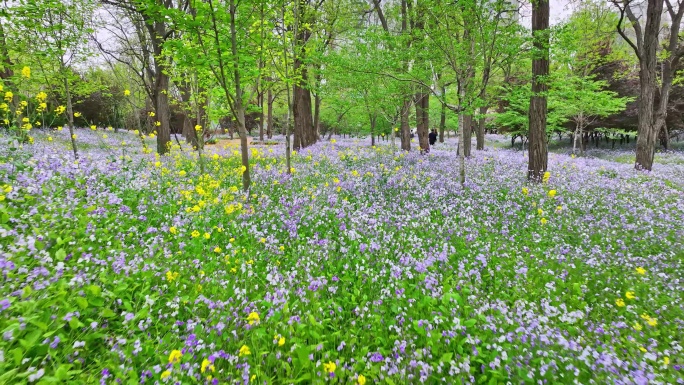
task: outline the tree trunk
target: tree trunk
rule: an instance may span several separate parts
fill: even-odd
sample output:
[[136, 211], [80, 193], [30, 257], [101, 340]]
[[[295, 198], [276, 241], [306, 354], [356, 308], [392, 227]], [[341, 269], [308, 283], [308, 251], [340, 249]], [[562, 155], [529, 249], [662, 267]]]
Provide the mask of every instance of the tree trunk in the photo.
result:
[[401, 133], [401, 149], [405, 151], [410, 151], [411, 146], [410, 141], [410, 135], [409, 116], [410, 112], [411, 102], [410, 98], [406, 98], [403, 104], [401, 115], [400, 131]]
[[[446, 104], [442, 103], [440, 115], [439, 139], [439, 143], [444, 143], [444, 133], [446, 125]], [[445, 95], [446, 91], [446, 87], [442, 86], [441, 91], [442, 91], [442, 95]]]
[[485, 134], [485, 115], [487, 112], [487, 106], [480, 106], [480, 117], [477, 124], [476, 143], [476, 150], [484, 150]]
[[419, 141], [420, 151], [423, 152], [429, 152], [429, 140], [428, 136], [429, 124], [429, 93], [423, 90], [415, 95], [416, 120], [417, 124], [417, 133]]
[[459, 82], [458, 88], [459, 96], [459, 105], [458, 126], [458, 150], [457, 150], [459, 161], [459, 170], [460, 182], [463, 186], [465, 182], [465, 164], [464, 145], [463, 147], [464, 139], [464, 121], [463, 102], [465, 98], [465, 88], [463, 82]]
[[[65, 92], [65, 96], [67, 105], [67, 117], [68, 125], [74, 158], [78, 160], [78, 154], [76, 142], [75, 138], [74, 127], [73, 108], [71, 94], [68, 80], [66, 72], [63, 75], [63, 80]], [[65, 71], [64, 65], [61, 70]]]
[[264, 103], [264, 94], [262, 89], [258, 96], [259, 118], [259, 139], [262, 143], [264, 140], [264, 115], [263, 111]]
[[465, 115], [463, 118], [463, 149], [465, 157], [471, 157], [472, 137], [472, 131], [473, 115]]
[[548, 156], [546, 128], [547, 122], [547, 99], [545, 94], [548, 89], [545, 78], [549, 75], [549, 37], [548, 33], [549, 21], [549, 0], [538, 0], [533, 2], [532, 25], [534, 52], [532, 66], [532, 93], [529, 110], [529, 152], [528, 179], [535, 181], [541, 181], [547, 169]]
[[267, 95], [267, 138], [271, 140], [273, 133], [273, 126], [274, 122], [273, 117], [273, 105], [274, 99], [273, 97], [271, 88], [269, 87]]
[[371, 145], [374, 146], [375, 146], [375, 132], [376, 118], [373, 116], [371, 116], [370, 119], [370, 125]]

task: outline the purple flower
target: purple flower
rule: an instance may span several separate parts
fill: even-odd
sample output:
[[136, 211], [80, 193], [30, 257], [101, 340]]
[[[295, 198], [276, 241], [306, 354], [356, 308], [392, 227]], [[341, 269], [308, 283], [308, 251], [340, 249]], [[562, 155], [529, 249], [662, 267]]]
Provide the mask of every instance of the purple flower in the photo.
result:
[[376, 352], [372, 354], [370, 358], [370, 361], [376, 363], [383, 361], [384, 358], [383, 357], [381, 353], [377, 352]]
[[4, 300], [0, 300], [0, 310], [4, 311], [5, 310], [10, 307], [10, 301], [7, 299], [2, 299]]
[[52, 342], [51, 344], [50, 342], [50, 348], [55, 350], [60, 342], [60, 338], [57, 336], [55, 336]]

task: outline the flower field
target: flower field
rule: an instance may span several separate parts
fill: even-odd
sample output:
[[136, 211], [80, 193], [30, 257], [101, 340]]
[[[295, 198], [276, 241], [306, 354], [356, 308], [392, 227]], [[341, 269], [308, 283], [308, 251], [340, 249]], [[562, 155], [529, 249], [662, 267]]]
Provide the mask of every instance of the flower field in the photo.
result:
[[196, 156], [175, 148], [167, 158], [145, 153], [135, 134], [79, 130], [82, 157], [74, 163], [66, 132], [36, 134], [34, 144], [18, 150], [3, 142], [0, 151], [0, 383], [206, 384], [373, 384], [458, 383], [514, 384], [649, 384], [684, 383], [684, 155], [672, 153], [649, 174], [634, 171], [632, 165], [609, 160], [550, 154], [548, 181], [536, 186], [525, 181], [527, 159], [519, 152], [489, 149], [467, 160], [467, 184], [460, 186], [454, 143], [440, 144], [427, 156], [396, 151], [384, 142], [376, 148], [351, 140], [324, 141], [293, 156], [293, 175], [286, 174], [282, 146], [253, 146], [250, 153], [253, 187], [248, 195], [240, 190], [241, 162], [236, 148], [208, 148], [204, 158], [206, 173], [201, 175]]

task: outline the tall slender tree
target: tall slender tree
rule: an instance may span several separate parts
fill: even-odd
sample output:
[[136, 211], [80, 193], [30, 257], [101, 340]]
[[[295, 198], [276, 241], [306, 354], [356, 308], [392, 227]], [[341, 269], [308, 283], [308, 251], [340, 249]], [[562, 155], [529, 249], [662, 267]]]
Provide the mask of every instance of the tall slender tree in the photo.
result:
[[532, 93], [529, 110], [529, 149], [528, 178], [533, 181], [541, 181], [547, 169], [548, 157], [546, 125], [547, 121], [547, 99], [546, 94], [548, 90], [549, 60], [549, 20], [550, 12], [548, 0], [534, 0], [532, 16], [533, 49], [532, 70]]

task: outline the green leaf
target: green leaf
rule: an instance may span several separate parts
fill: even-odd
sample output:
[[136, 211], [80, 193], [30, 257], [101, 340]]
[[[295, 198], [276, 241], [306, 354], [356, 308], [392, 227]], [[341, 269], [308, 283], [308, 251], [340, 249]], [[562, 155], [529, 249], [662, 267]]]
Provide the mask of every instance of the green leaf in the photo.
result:
[[81, 297], [75, 297], [74, 300], [78, 306], [82, 309], [86, 309], [88, 306], [88, 302], [85, 298]]
[[64, 249], [60, 248], [55, 254], [55, 258], [59, 261], [63, 261], [64, 260], [66, 256], [66, 252]]
[[105, 308], [101, 310], [101, 316], [104, 318], [111, 318], [115, 316], [116, 315], [111, 309]]
[[477, 322], [477, 320], [475, 319], [470, 319], [466, 321], [465, 320], [464, 325], [467, 327], [473, 327]]
[[453, 354], [454, 353], [449, 352], [444, 354], [443, 354], [439, 362], [448, 363], [452, 360]]
[[61, 364], [57, 369], [55, 372], [55, 377], [60, 380], [63, 381], [68, 380], [69, 376], [68, 372], [72, 365], [68, 364]]

